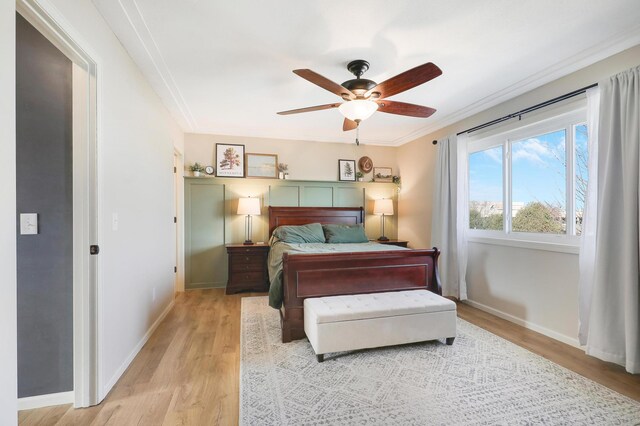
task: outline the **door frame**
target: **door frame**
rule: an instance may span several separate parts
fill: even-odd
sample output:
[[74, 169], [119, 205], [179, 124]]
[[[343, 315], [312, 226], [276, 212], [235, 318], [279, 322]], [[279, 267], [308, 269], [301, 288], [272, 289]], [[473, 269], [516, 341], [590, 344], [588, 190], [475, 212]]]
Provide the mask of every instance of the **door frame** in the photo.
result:
[[183, 218], [184, 204], [184, 181], [183, 177], [184, 167], [184, 155], [174, 144], [174, 152], [173, 156], [174, 160], [174, 213], [177, 221], [175, 229], [176, 235], [175, 243], [176, 261], [176, 269], [174, 287], [174, 293], [185, 292], [184, 277], [184, 222]]
[[99, 339], [102, 321], [100, 315], [99, 256], [89, 254], [90, 246], [99, 243], [99, 220], [98, 213], [100, 189], [98, 178], [98, 145], [100, 125], [100, 107], [101, 91], [98, 76], [101, 60], [77, 32], [48, 0], [16, 0], [16, 10], [74, 63], [73, 134], [73, 341], [74, 407], [86, 407], [100, 403], [99, 362]]

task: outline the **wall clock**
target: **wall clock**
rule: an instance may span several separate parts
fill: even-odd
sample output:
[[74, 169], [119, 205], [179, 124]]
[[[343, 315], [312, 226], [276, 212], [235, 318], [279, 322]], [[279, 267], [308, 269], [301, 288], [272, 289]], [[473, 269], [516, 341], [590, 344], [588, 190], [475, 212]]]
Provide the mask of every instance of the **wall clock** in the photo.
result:
[[367, 156], [364, 156], [359, 159], [358, 164], [359, 169], [364, 173], [370, 173], [373, 167], [373, 163], [371, 159]]
[[205, 173], [208, 175], [213, 175], [214, 173], [214, 168], [212, 166], [209, 166], [205, 167]]

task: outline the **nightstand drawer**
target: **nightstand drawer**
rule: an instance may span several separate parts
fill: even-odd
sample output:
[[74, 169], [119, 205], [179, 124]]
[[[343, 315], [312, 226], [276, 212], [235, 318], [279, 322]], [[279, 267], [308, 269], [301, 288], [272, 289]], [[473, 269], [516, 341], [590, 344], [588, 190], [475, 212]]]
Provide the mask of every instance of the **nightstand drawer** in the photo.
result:
[[236, 256], [234, 255], [230, 260], [232, 272], [253, 271], [262, 271], [265, 264], [265, 260], [263, 256], [243, 256], [245, 255]]
[[237, 272], [233, 274], [233, 282], [238, 285], [249, 284], [263, 283], [265, 279], [265, 275], [261, 270], [256, 272]]
[[254, 254], [235, 254], [230, 256], [230, 260], [235, 263], [250, 264], [255, 264], [255, 263], [259, 264], [263, 263], [265, 256], [261, 254], [256, 255]]

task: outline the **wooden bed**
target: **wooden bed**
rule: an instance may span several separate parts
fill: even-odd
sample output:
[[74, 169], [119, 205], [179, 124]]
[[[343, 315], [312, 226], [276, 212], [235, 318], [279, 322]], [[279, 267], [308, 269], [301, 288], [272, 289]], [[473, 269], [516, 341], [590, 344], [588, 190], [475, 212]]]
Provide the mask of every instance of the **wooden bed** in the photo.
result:
[[[426, 289], [441, 295], [441, 290], [437, 262], [439, 252], [436, 247], [432, 249], [406, 250], [360, 253], [302, 254], [283, 254], [283, 278], [284, 300], [281, 311], [282, 341], [287, 342], [305, 337], [304, 328], [303, 302], [305, 298], [314, 297], [420, 289]], [[302, 207], [269, 207], [269, 236], [276, 227], [284, 225], [301, 225], [310, 223], [333, 224], [358, 224], [364, 222], [364, 212], [362, 208]]]

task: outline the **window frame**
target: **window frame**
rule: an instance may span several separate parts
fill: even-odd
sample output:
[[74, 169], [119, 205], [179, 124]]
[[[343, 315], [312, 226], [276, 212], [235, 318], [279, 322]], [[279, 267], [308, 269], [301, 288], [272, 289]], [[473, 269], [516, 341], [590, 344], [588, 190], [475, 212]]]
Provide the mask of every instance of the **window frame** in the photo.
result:
[[[579, 253], [580, 236], [575, 234], [576, 226], [575, 195], [576, 169], [575, 160], [575, 132], [577, 126], [586, 124], [586, 100], [583, 98], [565, 103], [518, 121], [489, 131], [471, 135], [467, 139], [467, 151], [464, 159], [467, 177], [464, 212], [466, 217], [465, 224], [469, 241], [475, 242], [571, 253]], [[557, 131], [565, 129], [565, 176], [566, 230], [564, 234], [553, 234], [520, 232], [512, 231], [512, 145], [516, 142]], [[503, 230], [479, 230], [470, 228], [468, 218], [470, 205], [469, 176], [470, 178], [469, 158], [472, 154], [500, 146], [502, 147]]]

